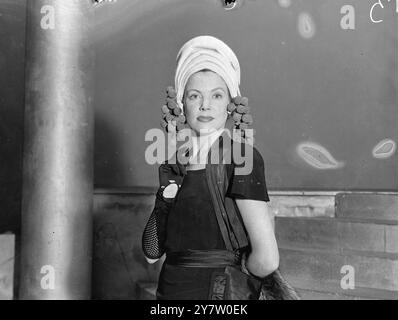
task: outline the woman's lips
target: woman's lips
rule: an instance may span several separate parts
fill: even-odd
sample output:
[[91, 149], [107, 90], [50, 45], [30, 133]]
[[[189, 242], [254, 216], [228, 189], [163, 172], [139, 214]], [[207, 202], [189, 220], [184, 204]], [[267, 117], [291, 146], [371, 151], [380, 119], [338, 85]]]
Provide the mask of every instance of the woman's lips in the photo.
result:
[[213, 117], [209, 116], [201, 116], [197, 117], [197, 120], [201, 122], [208, 122], [214, 119]]

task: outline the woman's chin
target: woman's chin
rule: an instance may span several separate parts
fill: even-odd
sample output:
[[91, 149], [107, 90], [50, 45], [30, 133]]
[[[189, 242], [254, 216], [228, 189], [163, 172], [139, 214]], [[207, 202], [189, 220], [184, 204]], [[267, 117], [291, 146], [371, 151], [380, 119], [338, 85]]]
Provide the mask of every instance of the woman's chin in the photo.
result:
[[203, 124], [195, 124], [195, 126], [191, 126], [191, 128], [195, 131], [196, 135], [200, 135], [203, 136], [211, 134], [220, 129], [220, 128], [217, 127], [213, 125]]

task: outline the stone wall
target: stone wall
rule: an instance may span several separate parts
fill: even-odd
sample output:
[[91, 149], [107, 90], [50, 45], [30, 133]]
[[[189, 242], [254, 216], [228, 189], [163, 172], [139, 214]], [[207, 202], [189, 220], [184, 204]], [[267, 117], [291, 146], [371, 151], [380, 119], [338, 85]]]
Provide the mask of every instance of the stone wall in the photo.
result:
[[[398, 195], [393, 193], [368, 193], [270, 192], [269, 210], [275, 217], [275, 227], [281, 258], [280, 269], [293, 286], [297, 288], [304, 299], [398, 299], [398, 244]], [[146, 262], [141, 251], [141, 235], [154, 203], [154, 190], [148, 188], [129, 190], [97, 190], [94, 200], [95, 204], [94, 297], [100, 299], [125, 298], [129, 299], [146, 298], [153, 298], [161, 262], [151, 265]], [[343, 290], [340, 284], [344, 275], [341, 271], [343, 266], [352, 266], [354, 271], [355, 289]]]
[[[340, 193], [335, 196], [335, 213], [333, 217], [276, 217], [276, 233], [281, 255], [281, 269], [290, 281], [292, 285], [301, 290], [303, 298], [326, 297], [332, 299], [398, 299], [398, 196], [394, 194], [356, 193]], [[340, 284], [347, 272], [347, 268], [353, 269], [354, 288], [348, 289]]]
[[[398, 299], [398, 195], [394, 193], [356, 193], [270, 192], [269, 210], [275, 218], [275, 229], [281, 256], [280, 269], [287, 279], [300, 293], [304, 299]], [[141, 249], [141, 237], [143, 229], [154, 205], [154, 188], [132, 188], [128, 189], [97, 189], [94, 196], [94, 242], [93, 265], [93, 299], [153, 299], [162, 260], [152, 265], [146, 262]], [[13, 292], [15, 237], [11, 234], [2, 234], [0, 238], [0, 299], [13, 299]], [[347, 266], [354, 270], [354, 289], [343, 289], [341, 283]]]

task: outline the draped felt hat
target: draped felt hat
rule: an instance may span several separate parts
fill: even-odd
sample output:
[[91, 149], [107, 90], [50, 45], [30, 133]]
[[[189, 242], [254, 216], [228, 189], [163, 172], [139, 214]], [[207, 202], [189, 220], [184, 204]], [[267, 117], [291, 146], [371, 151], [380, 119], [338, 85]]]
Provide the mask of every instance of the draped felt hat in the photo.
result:
[[212, 36], [205, 35], [193, 38], [184, 44], [178, 52], [176, 61], [177, 65], [175, 76], [175, 88], [177, 96], [176, 99], [179, 106], [183, 111], [183, 98], [185, 87], [191, 75], [199, 71], [206, 69], [213, 71], [223, 78], [228, 88], [232, 98], [240, 95], [240, 67], [239, 62], [235, 54], [229, 46], [222, 41]]

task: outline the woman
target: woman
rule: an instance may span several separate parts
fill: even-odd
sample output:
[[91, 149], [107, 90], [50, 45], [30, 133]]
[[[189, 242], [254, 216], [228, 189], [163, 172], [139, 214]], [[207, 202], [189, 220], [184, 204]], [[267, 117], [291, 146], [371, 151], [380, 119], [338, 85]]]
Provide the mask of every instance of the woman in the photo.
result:
[[[178, 53], [175, 80], [175, 92], [169, 92], [169, 97], [174, 97], [189, 127], [193, 133], [191, 150], [187, 166], [162, 164], [159, 171], [160, 187], [157, 194], [155, 207], [143, 233], [143, 249], [149, 263], [156, 262], [165, 252], [166, 256], [159, 279], [157, 295], [157, 299], [208, 299], [210, 292], [214, 286], [214, 275], [225, 272], [224, 264], [213, 263], [232, 251], [238, 254], [238, 260], [242, 257], [241, 252], [247, 252], [245, 267], [254, 277], [263, 278], [277, 270], [279, 263], [279, 255], [271, 218], [267, 206], [268, 197], [264, 175], [264, 162], [257, 149], [253, 148], [252, 170], [247, 174], [237, 176], [236, 171], [228, 170], [228, 188], [224, 199], [234, 199], [247, 235], [250, 240], [249, 246], [236, 245], [231, 249], [221, 225], [217, 207], [209, 180], [208, 170], [210, 149], [223, 134], [227, 119], [233, 114], [230, 107], [235, 98], [240, 96], [240, 68], [238, 60], [232, 50], [221, 40], [208, 36], [201, 36], [192, 39], [185, 44]], [[197, 264], [181, 263], [189, 258], [196, 260]], [[174, 130], [170, 121], [167, 127], [169, 131]], [[227, 225], [225, 229], [234, 229], [235, 226]]]

